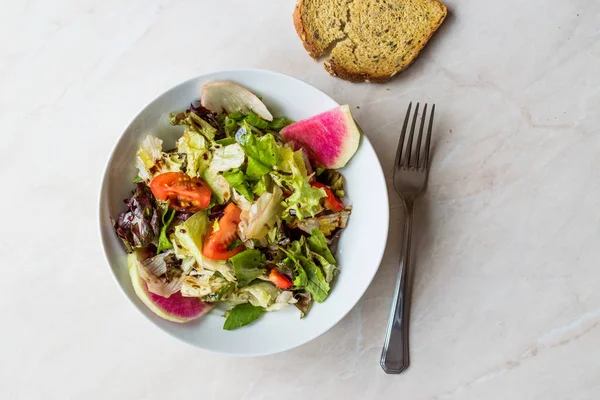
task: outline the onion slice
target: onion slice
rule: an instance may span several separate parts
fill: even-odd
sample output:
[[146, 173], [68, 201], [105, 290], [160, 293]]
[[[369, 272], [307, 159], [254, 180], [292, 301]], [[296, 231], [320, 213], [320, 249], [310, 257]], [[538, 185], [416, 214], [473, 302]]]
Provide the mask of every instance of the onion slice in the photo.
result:
[[248, 90], [236, 84], [225, 81], [208, 82], [202, 86], [201, 105], [215, 113], [220, 112], [224, 110], [229, 113], [240, 112], [246, 115], [253, 112], [263, 119], [268, 121], [272, 121], [273, 117], [263, 102], [255, 95]]

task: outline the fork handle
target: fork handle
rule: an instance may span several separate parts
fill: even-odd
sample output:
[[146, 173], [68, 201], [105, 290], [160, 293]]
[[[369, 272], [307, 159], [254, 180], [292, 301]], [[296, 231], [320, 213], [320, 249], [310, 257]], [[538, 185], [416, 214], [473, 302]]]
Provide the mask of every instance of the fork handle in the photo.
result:
[[391, 309], [385, 340], [381, 357], [380, 364], [384, 371], [389, 374], [399, 374], [409, 367], [409, 329], [408, 325], [409, 319], [408, 277], [408, 272], [410, 260], [411, 237], [413, 214], [413, 203], [404, 201], [405, 219], [402, 249], [402, 255], [400, 261], [398, 276], [396, 281], [394, 297]]

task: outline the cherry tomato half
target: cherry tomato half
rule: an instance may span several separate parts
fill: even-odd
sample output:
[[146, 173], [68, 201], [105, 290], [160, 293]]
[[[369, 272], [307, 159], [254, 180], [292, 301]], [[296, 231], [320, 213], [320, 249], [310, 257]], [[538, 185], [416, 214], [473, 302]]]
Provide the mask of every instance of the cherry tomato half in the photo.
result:
[[241, 210], [234, 203], [229, 203], [224, 211], [224, 215], [218, 220], [218, 230], [213, 230], [212, 224], [207, 233], [203, 246], [202, 253], [205, 257], [215, 260], [227, 260], [245, 249], [245, 247], [242, 243], [233, 249], [227, 249], [237, 236], [237, 228], [241, 220], [240, 218]]
[[343, 203], [339, 200], [337, 198], [328, 186], [316, 181], [309, 183], [314, 187], [321, 188], [325, 190], [327, 196], [324, 200], [324, 206], [329, 210], [336, 212], [343, 211], [344, 207]]
[[274, 268], [270, 270], [269, 276], [269, 280], [275, 284], [278, 288], [284, 289], [288, 289], [292, 287], [292, 283], [287, 276], [278, 271], [278, 270]]
[[150, 182], [150, 188], [155, 197], [159, 200], [164, 201], [168, 201], [170, 208], [181, 211], [192, 212], [196, 212], [205, 209], [209, 206], [211, 197], [211, 190], [205, 181], [199, 178], [193, 178], [182, 172], [167, 172], [157, 176]]

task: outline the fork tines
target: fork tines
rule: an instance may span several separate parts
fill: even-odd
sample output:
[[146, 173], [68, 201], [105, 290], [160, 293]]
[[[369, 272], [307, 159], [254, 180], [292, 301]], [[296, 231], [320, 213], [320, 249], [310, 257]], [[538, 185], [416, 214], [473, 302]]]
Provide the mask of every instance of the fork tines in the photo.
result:
[[419, 103], [417, 103], [414, 112], [410, 129], [408, 136], [406, 135], [412, 107], [412, 103], [410, 101], [406, 114], [401, 133], [396, 156], [396, 166], [407, 168], [415, 168], [421, 170], [426, 170], [429, 162], [429, 155], [431, 140], [431, 135], [435, 108], [435, 104], [432, 105], [424, 148], [421, 149], [423, 132], [427, 113], [427, 104], [424, 105], [417, 139], [415, 147], [413, 144], [413, 139], [419, 111]]

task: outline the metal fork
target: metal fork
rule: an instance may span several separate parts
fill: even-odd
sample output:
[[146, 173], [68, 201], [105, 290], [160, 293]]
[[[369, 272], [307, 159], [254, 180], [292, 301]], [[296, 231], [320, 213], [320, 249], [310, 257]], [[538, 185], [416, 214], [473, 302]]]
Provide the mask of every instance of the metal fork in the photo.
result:
[[396, 155], [393, 176], [395, 189], [402, 198], [405, 210], [405, 220], [401, 260], [395, 288], [395, 294], [388, 323], [387, 331], [382, 353], [380, 364], [384, 371], [389, 374], [399, 374], [408, 368], [409, 364], [409, 304], [408, 281], [410, 259], [411, 235], [414, 201], [423, 191], [426, 185], [429, 167], [429, 156], [435, 105], [432, 106], [424, 145], [421, 149], [425, 121], [427, 113], [427, 104], [425, 104], [422, 114], [416, 145], [412, 146], [419, 108], [419, 102], [415, 108], [409, 134], [406, 135], [412, 107], [412, 101], [408, 107], [403, 125]]

